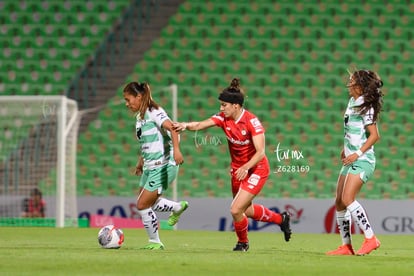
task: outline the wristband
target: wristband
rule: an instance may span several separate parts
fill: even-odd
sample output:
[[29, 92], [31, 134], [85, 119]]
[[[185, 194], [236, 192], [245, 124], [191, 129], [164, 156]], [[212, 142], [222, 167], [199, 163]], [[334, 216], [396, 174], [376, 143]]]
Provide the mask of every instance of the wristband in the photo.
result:
[[355, 152], [360, 158], [360, 156], [364, 154], [363, 153], [360, 149]]
[[186, 130], [187, 128], [187, 123], [183, 123], [184, 129], [182, 130]]

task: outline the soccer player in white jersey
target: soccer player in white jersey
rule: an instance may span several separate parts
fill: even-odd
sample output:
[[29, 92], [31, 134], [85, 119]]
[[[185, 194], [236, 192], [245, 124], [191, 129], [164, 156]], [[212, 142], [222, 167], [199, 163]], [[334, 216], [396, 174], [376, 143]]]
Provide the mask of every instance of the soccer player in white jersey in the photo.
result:
[[141, 175], [140, 184], [140, 192], [138, 196], [136, 205], [149, 238], [149, 243], [142, 249], [164, 249], [164, 246], [159, 237], [158, 227], [159, 223], [155, 212], [171, 212], [168, 222], [171, 227], [177, 223], [181, 215], [188, 207], [188, 201], [177, 202], [161, 197], [163, 190], [164, 192], [177, 176], [178, 168], [184, 161], [179, 145], [179, 134], [172, 129], [172, 122], [165, 111], [152, 99], [150, 87], [147, 83], [143, 83], [131, 82], [126, 85], [123, 91], [125, 101], [128, 108], [136, 114], [136, 136], [140, 145], [141, 155], [138, 159], [136, 170], [136, 175]]
[[356, 252], [356, 255], [366, 255], [380, 247], [380, 242], [375, 235], [371, 224], [368, 219], [367, 213], [361, 205], [356, 199], [356, 196], [365, 182], [373, 175], [376, 161], [374, 151], [374, 145], [380, 138], [377, 123], [378, 116], [381, 110], [383, 102], [382, 100], [383, 94], [381, 90], [383, 83], [378, 74], [369, 70], [359, 70], [352, 73], [347, 86], [349, 91], [350, 99], [344, 117], [344, 147], [341, 153], [342, 166], [337, 183], [336, 199], [335, 201], [337, 222], [342, 240], [342, 244], [338, 249], [325, 253], [329, 255], [354, 255], [355, 253], [352, 245], [351, 232], [351, 218], [363, 232], [365, 237], [362, 247]]

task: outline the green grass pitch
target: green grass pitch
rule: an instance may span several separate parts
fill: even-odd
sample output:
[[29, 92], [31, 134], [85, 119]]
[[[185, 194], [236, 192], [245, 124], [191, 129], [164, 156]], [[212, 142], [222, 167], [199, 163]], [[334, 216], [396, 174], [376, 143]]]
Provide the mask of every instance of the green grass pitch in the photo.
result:
[[[0, 275], [198, 275], [252, 275], [256, 276], [263, 275], [413, 275], [414, 267], [414, 237], [410, 235], [379, 235], [382, 245], [380, 249], [364, 257], [350, 256], [326, 256], [324, 252], [336, 248], [340, 241], [339, 235], [327, 234], [293, 234], [291, 241], [286, 243], [280, 231], [274, 233], [266, 232], [249, 232], [250, 246], [249, 252], [233, 252], [232, 248], [236, 242], [235, 234], [231, 232], [172, 230], [161, 230], [160, 234], [166, 249], [162, 251], [149, 251], [140, 249], [147, 241], [146, 235], [143, 229], [124, 229], [125, 243], [121, 249], [100, 249], [97, 240], [98, 229], [88, 228], [75, 229], [71, 228], [59, 229], [52, 228], [0, 227]], [[360, 234], [354, 237], [355, 248], [358, 249], [363, 238]]]

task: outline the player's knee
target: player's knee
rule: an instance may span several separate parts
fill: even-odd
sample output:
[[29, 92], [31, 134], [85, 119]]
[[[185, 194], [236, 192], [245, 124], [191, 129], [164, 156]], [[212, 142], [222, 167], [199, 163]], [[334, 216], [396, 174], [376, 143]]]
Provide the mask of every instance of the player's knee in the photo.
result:
[[346, 207], [343, 202], [342, 197], [337, 197], [335, 200], [335, 206], [337, 210], [341, 210], [346, 208]]
[[234, 206], [233, 205], [230, 209], [230, 212], [233, 217], [238, 217], [242, 215], [243, 215], [244, 212], [241, 209]]
[[138, 210], [143, 210], [149, 208], [148, 204], [144, 204], [144, 202], [138, 201], [137, 200], [136, 207]]
[[345, 207], [349, 206], [355, 199], [354, 197], [348, 196], [343, 196], [342, 198], [342, 202]]

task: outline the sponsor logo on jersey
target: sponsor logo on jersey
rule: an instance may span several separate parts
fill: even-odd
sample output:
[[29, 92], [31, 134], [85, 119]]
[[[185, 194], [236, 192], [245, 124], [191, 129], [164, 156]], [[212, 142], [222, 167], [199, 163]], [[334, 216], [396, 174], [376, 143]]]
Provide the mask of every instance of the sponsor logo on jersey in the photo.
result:
[[167, 118], [168, 118], [168, 116], [165, 112], [161, 112], [157, 114], [156, 113], [156, 117], [159, 117], [160, 121], [162, 121]]
[[234, 138], [226, 136], [229, 142], [233, 143], [234, 144], [241, 145], [245, 145], [250, 144], [250, 140], [241, 141], [239, 140], [235, 140]]
[[259, 118], [254, 118], [250, 120], [250, 122], [254, 128], [256, 132], [262, 131], [263, 129], [263, 128], [259, 120], [257, 119]]

